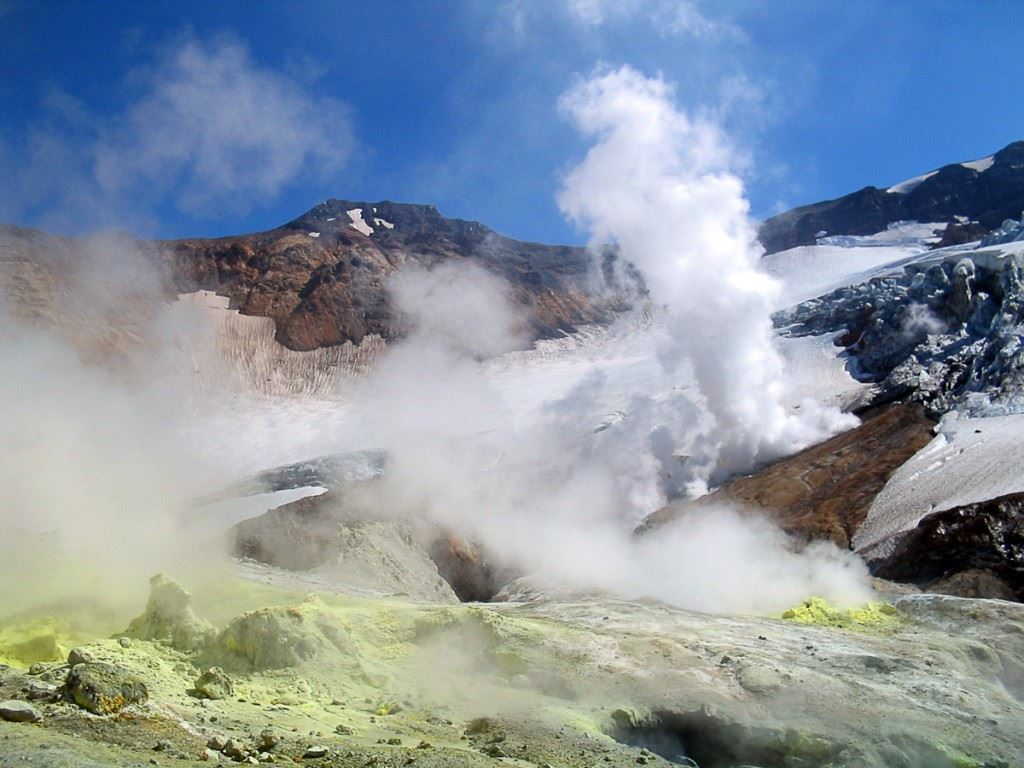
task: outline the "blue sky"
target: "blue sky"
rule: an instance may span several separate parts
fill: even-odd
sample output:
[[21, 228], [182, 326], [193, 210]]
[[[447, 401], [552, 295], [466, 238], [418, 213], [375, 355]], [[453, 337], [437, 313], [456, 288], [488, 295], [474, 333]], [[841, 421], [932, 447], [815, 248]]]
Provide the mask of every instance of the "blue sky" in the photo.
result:
[[659, 0], [503, 0], [392, 2], [60, 2], [0, 0], [0, 220], [72, 233], [112, 227], [156, 237], [209, 236], [272, 228], [328, 197], [433, 203], [446, 215], [476, 219], [513, 237], [550, 242], [583, 242], [586, 236], [564, 220], [554, 200], [560, 178], [588, 147], [556, 105], [561, 94], [598, 67], [628, 65], [674, 84], [678, 108], [720, 121], [735, 144], [753, 215], [763, 218], [784, 208], [837, 196], [870, 184], [887, 185], [947, 163], [984, 156], [1024, 136], [1024, 100], [1019, 96], [1024, 57], [1024, 23], [1019, 2], [884, 1], [794, 2]]

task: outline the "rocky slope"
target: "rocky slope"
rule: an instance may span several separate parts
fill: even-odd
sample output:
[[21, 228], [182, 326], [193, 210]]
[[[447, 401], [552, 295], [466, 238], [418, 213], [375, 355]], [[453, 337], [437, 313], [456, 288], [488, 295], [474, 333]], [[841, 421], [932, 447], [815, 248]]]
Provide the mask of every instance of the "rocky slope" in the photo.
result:
[[722, 503], [743, 505], [763, 510], [785, 530], [803, 540], [828, 540], [843, 548], [850, 548], [855, 532], [863, 522], [873, 501], [895, 470], [931, 441], [934, 422], [926, 417], [920, 405], [892, 404], [863, 415], [864, 422], [858, 427], [799, 453], [776, 462], [754, 474], [729, 480], [714, 492], [690, 502], [677, 502], [652, 513], [637, 531], [648, 535], [695, 508]]
[[[1006, 219], [1020, 217], [1024, 200], [1024, 142], [1015, 142], [984, 160], [950, 164], [928, 174], [885, 189], [870, 186], [837, 199], [799, 207], [766, 220], [760, 227], [759, 238], [769, 254], [802, 245], [812, 245], [822, 236], [875, 234], [898, 220], [951, 224], [947, 245], [965, 241], [956, 232], [967, 228], [966, 239], [972, 240], [997, 227]], [[975, 221], [977, 226], [964, 226]]]
[[[291, 350], [308, 350], [360, 341], [373, 334], [387, 339], [403, 334], [403, 319], [395, 315], [386, 291], [387, 278], [409, 264], [428, 268], [449, 260], [470, 260], [507, 280], [514, 301], [524, 309], [529, 335], [536, 339], [573, 331], [578, 325], [608, 320], [614, 311], [624, 309], [640, 284], [635, 274], [620, 285], [610, 252], [600, 266], [586, 249], [521, 242], [502, 236], [479, 223], [445, 218], [432, 206], [381, 202], [373, 204], [330, 199], [282, 227], [265, 232], [231, 237], [153, 242], [109, 237], [78, 240], [12, 226], [0, 227], [0, 279], [22, 318], [55, 320], [77, 310], [76, 289], [85, 291], [95, 305], [96, 293], [107, 294], [104, 307], [115, 307], [123, 317], [103, 327], [103, 333], [128, 334], [141, 319], [131, 300], [147, 293], [167, 296], [207, 289], [228, 297], [240, 313], [271, 318], [276, 323], [276, 340]], [[148, 272], [136, 264], [132, 270], [147, 281], [125, 280], [122, 269], [137, 255], [150, 267]]]

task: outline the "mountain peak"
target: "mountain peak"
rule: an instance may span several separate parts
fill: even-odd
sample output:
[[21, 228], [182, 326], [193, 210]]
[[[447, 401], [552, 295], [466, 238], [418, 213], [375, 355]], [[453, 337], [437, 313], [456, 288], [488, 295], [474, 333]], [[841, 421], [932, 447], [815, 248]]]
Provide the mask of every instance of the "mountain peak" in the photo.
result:
[[1024, 206], [1024, 140], [1012, 143], [990, 156], [970, 161], [952, 163], [883, 189], [871, 185], [839, 198], [799, 207], [766, 220], [760, 227], [759, 238], [769, 254], [801, 245], [813, 245], [822, 231], [830, 236], [876, 234], [897, 221], [915, 221], [950, 225], [966, 221], [977, 222], [979, 230], [990, 231], [1007, 219], [1019, 217]]

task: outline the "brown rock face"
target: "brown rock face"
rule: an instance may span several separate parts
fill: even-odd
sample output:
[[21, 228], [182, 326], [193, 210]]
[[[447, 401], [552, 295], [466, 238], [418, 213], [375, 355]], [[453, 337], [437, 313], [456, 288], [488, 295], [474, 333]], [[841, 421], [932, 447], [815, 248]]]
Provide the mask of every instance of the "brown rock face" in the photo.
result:
[[[361, 340], [372, 333], [390, 340], [405, 330], [388, 300], [387, 281], [393, 273], [410, 264], [428, 268], [445, 261], [470, 260], [505, 279], [534, 339], [573, 331], [578, 325], [606, 321], [617, 311], [627, 308], [642, 286], [635, 272], [618, 281], [610, 252], [599, 265], [586, 249], [523, 242], [502, 236], [479, 223], [445, 218], [432, 206], [379, 202], [374, 204], [329, 200], [284, 226], [266, 232], [214, 239], [190, 239], [155, 242], [119, 237], [74, 239], [16, 227], [0, 226], [0, 284], [14, 301], [17, 314], [30, 320], [54, 324], [80, 309], [75, 294], [89, 296], [88, 308], [99, 323], [67, 322], [69, 328], [103, 326], [102, 333], [128, 336], [114, 339], [116, 348], [141, 338], [145, 315], [130, 303], [205, 289], [227, 296], [240, 313], [273, 318], [278, 341], [290, 349], [304, 351]], [[125, 263], [131, 262], [135, 273], [125, 278]]]
[[651, 514], [637, 531], [648, 531], [679, 518], [695, 506], [717, 503], [733, 503], [762, 509], [786, 531], [801, 538], [831, 540], [841, 547], [848, 548], [853, 535], [864, 520], [872, 502], [895, 470], [932, 439], [932, 423], [919, 405], [891, 404], [865, 415], [864, 422], [856, 428], [773, 464], [751, 475], [734, 478], [713, 493], [691, 502], [671, 504]]

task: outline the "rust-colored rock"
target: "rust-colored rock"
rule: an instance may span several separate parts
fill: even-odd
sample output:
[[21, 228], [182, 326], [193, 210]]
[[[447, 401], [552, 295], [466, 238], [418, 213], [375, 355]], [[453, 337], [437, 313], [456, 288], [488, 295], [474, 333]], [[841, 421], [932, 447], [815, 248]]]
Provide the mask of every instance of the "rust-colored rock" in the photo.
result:
[[[446, 261], [469, 260], [507, 280], [512, 300], [523, 308], [529, 335], [537, 339], [572, 331], [579, 325], [604, 321], [629, 305], [630, 294], [642, 289], [635, 271], [622, 291], [608, 288], [618, 284], [610, 253], [600, 266], [586, 249], [524, 242], [505, 237], [478, 223], [445, 218], [433, 206], [329, 200], [289, 223], [271, 231], [223, 238], [141, 242], [128, 237], [66, 238], [20, 227], [0, 226], [0, 283], [18, 316], [39, 324], [62, 327], [70, 336], [89, 334], [91, 339], [78, 348], [118, 352], [144, 342], [149, 303], [206, 288], [226, 297], [243, 314], [268, 317], [275, 321], [277, 342], [299, 352], [360, 341], [371, 334], [391, 340], [405, 331], [390, 302], [386, 284], [393, 273], [410, 264], [427, 268]], [[353, 227], [349, 211], [361, 211], [360, 221], [374, 225], [370, 235]], [[87, 310], [92, 317], [77, 317]]]
[[872, 502], [895, 470], [931, 440], [933, 423], [919, 405], [898, 403], [884, 406], [867, 414], [859, 427], [772, 464], [753, 474], [732, 479], [713, 493], [691, 502], [673, 503], [651, 514], [641, 525], [639, 532], [649, 531], [680, 517], [693, 507], [716, 503], [732, 503], [762, 509], [788, 533], [810, 540], [830, 540], [847, 549], [853, 535], [864, 520]]

